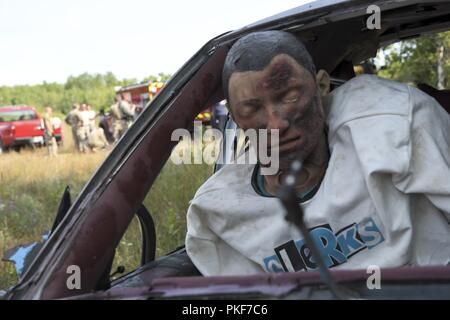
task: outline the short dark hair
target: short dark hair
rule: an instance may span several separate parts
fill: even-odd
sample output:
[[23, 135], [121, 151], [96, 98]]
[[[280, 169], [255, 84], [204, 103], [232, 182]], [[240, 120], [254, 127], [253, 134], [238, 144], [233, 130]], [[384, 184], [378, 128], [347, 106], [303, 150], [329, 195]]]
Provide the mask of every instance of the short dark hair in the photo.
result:
[[316, 72], [314, 63], [311, 56], [302, 42], [292, 34], [284, 31], [263, 31], [261, 32], [255, 32], [247, 35], [238, 40], [230, 49], [225, 60], [222, 75], [222, 85], [225, 96], [228, 100], [228, 87], [231, 76], [234, 72], [259, 71], [264, 69], [277, 54], [287, 54], [293, 58], [303, 67], [311, 73], [314, 77]]

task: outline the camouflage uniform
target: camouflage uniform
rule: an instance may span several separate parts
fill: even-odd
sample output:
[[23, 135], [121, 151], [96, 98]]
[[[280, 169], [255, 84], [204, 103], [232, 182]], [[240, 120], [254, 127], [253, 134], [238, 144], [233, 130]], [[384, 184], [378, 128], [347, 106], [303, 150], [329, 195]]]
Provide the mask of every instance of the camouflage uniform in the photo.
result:
[[120, 110], [118, 101], [111, 106], [111, 113], [113, 121], [113, 137], [114, 141], [116, 141], [120, 138], [123, 133], [122, 118], [122, 113]]
[[77, 147], [80, 152], [86, 152], [88, 147], [88, 132], [89, 128], [88, 127], [89, 123], [86, 120], [87, 117], [82, 113], [85, 111], [81, 111], [77, 110], [77, 111], [73, 113], [73, 118], [76, 125], [76, 134], [78, 142], [78, 143]]
[[55, 156], [57, 155], [58, 147], [56, 140], [54, 136], [54, 130], [51, 119], [51, 113], [47, 112], [44, 115], [43, 119], [45, 131], [45, 137], [44, 135], [45, 140], [48, 150], [49, 155], [51, 156]]
[[119, 108], [122, 114], [122, 126], [125, 132], [129, 127], [130, 127], [134, 119], [135, 113], [135, 108], [129, 102], [125, 100], [121, 100], [119, 104]]
[[88, 142], [89, 146], [93, 149], [98, 148], [105, 148], [109, 145], [105, 136], [104, 131], [102, 128], [94, 128], [94, 130], [91, 130], [89, 135]]
[[74, 146], [77, 150], [78, 152], [79, 150], [79, 142], [77, 134], [77, 120], [76, 113], [80, 111], [79, 110], [74, 108], [68, 113], [65, 119], [65, 122], [69, 125], [70, 125], [72, 130], [72, 134]]
[[89, 117], [89, 125], [88, 123], [89, 130], [90, 132], [95, 130], [96, 126], [96, 122], [95, 117], [96, 119], [96, 114], [94, 110], [88, 110], [86, 111]]

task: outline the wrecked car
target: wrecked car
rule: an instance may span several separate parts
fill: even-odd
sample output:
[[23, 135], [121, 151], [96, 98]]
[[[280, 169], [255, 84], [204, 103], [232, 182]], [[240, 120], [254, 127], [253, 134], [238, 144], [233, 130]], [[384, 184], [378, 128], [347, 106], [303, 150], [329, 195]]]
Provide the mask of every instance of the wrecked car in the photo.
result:
[[[433, 32], [450, 30], [450, 3], [446, 1], [403, 0], [385, 1], [351, 1], [327, 0], [314, 2], [276, 15], [214, 38], [202, 47], [170, 80], [164, 88], [141, 114], [93, 176], [72, 204], [68, 189], [64, 194], [55, 221], [48, 238], [35, 249], [29, 249], [26, 253], [33, 252], [17, 284], [5, 293], [4, 299], [153, 299], [176, 298], [234, 298], [329, 299], [340, 298], [385, 299], [450, 298], [450, 266], [437, 266], [382, 269], [383, 290], [371, 290], [367, 286], [368, 270], [336, 270], [236, 276], [203, 277], [189, 259], [183, 246], [155, 260], [155, 226], [150, 213], [142, 203], [177, 143], [171, 140], [172, 131], [181, 128], [190, 129], [197, 114], [225, 98], [221, 88], [221, 75], [225, 57], [231, 45], [242, 36], [255, 31], [268, 30], [284, 30], [292, 33], [304, 40], [318, 68], [324, 69], [330, 74], [333, 87], [338, 87], [354, 76], [353, 65], [375, 56], [378, 49], [392, 43]], [[130, 223], [137, 215], [142, 231], [141, 267], [113, 281], [111, 275], [115, 251]], [[381, 28], [369, 28], [367, 22], [370, 15], [367, 11], [369, 5], [379, 6], [381, 15]], [[71, 288], [66, 284], [74, 265], [82, 271], [80, 287]], [[235, 144], [223, 141], [220, 157], [227, 159], [235, 152]], [[237, 126], [229, 119], [226, 128], [233, 130]], [[219, 170], [228, 162], [224, 161], [214, 169]]]

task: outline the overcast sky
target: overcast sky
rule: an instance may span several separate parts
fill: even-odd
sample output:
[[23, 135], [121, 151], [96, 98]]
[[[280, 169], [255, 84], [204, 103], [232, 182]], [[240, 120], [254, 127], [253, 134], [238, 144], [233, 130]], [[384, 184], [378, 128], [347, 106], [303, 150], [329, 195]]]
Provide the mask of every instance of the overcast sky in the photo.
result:
[[209, 39], [227, 31], [239, 28], [261, 19], [309, 2], [311, 0], [228, 0], [224, 1], [202, 0], [179, 1], [169, 0], [0, 0], [0, 85], [33, 84], [47, 82], [63, 82], [71, 75], [78, 75], [84, 72], [95, 73], [113, 72], [118, 78], [136, 78], [140, 80], [147, 76], [161, 72], [173, 74], [177, 70]]

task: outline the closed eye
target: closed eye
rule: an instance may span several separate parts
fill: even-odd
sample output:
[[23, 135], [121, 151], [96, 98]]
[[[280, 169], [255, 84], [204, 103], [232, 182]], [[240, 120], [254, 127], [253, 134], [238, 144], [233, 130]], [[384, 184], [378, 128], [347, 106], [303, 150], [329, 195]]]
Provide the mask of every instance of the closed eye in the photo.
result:
[[279, 96], [279, 98], [282, 102], [287, 104], [292, 103], [298, 102], [299, 101], [301, 97], [300, 93], [300, 89], [296, 87], [297, 88], [292, 88], [286, 91]]
[[248, 116], [254, 113], [258, 110], [258, 107], [254, 105], [244, 105], [246, 106], [242, 106], [239, 112], [240, 114], [244, 116]]
[[248, 116], [256, 112], [261, 106], [261, 104], [259, 100], [249, 100], [242, 103], [238, 104], [238, 112], [243, 116]]
[[299, 99], [299, 97], [297, 96], [293, 96], [295, 97], [289, 97], [284, 99], [283, 101], [286, 103], [293, 103], [298, 101]]
[[298, 92], [290, 92], [283, 97], [283, 102], [286, 103], [292, 103], [296, 102], [300, 100], [300, 96]]

